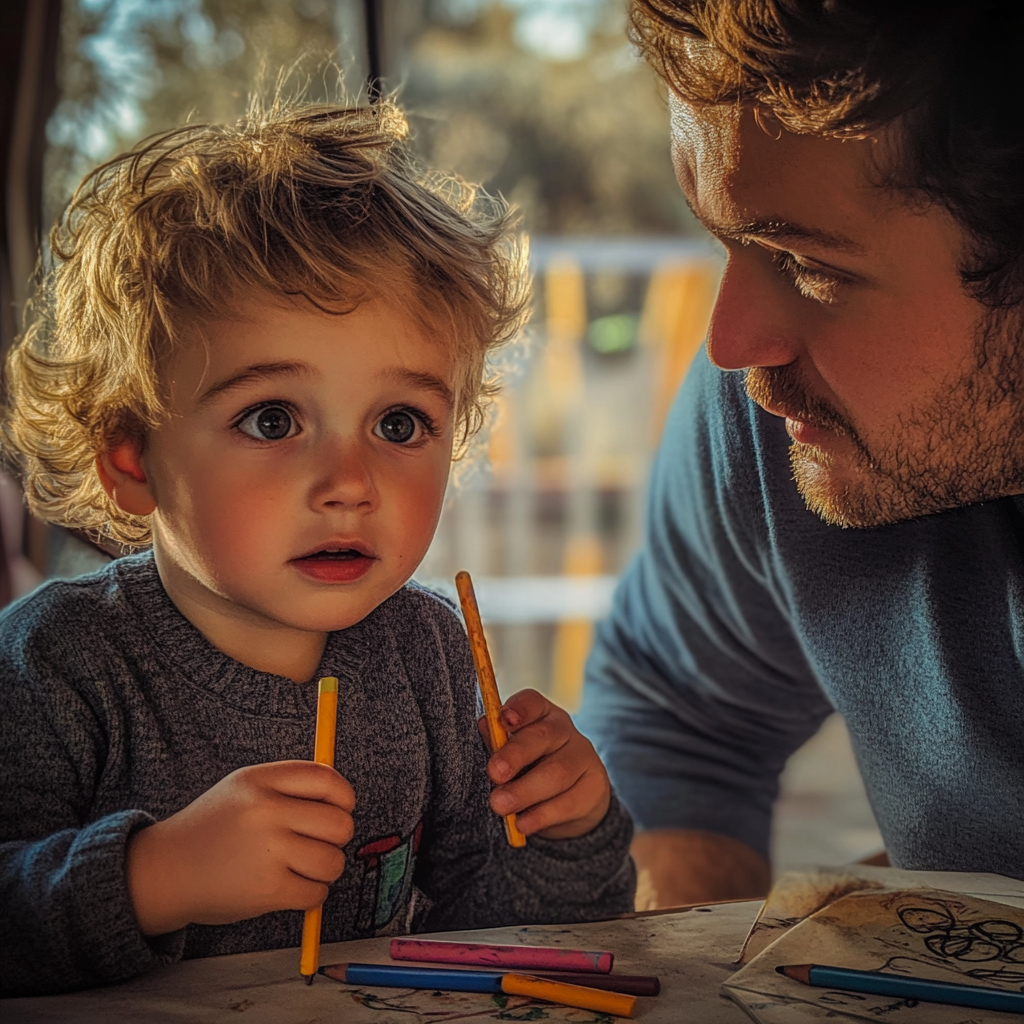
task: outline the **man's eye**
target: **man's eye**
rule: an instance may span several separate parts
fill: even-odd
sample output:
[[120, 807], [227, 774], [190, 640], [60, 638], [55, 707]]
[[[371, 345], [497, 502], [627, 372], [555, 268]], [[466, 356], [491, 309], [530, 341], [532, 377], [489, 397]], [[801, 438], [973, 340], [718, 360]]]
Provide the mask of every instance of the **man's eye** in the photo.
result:
[[376, 435], [387, 441], [398, 444], [405, 444], [417, 437], [420, 426], [416, 419], [410, 412], [398, 410], [386, 414], [377, 424], [373, 430]]
[[238, 429], [248, 436], [261, 440], [280, 440], [294, 435], [297, 431], [294, 419], [288, 410], [278, 405], [267, 405], [252, 411], [237, 424]]
[[772, 261], [782, 274], [790, 280], [800, 294], [809, 299], [827, 304], [835, 302], [838, 288], [842, 281], [824, 272], [802, 264], [789, 252], [777, 250], [772, 253]]

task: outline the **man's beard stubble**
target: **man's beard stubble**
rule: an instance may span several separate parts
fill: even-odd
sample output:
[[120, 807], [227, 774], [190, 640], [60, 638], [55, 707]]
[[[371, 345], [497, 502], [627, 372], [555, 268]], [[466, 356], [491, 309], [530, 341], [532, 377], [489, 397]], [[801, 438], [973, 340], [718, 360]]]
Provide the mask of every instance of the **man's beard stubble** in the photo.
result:
[[884, 441], [865, 442], [850, 422], [823, 399], [811, 394], [801, 380], [798, 364], [750, 368], [746, 374], [746, 392], [756, 403], [848, 439], [854, 453], [845, 467], [840, 467], [828, 452], [793, 441], [789, 452], [793, 477], [807, 507], [831, 525], [846, 527], [881, 526], [970, 504], [1024, 492], [1024, 392], [1017, 342], [1021, 319], [993, 312], [983, 319], [976, 348], [976, 365], [958, 380], [936, 390], [927, 405], [906, 409]]

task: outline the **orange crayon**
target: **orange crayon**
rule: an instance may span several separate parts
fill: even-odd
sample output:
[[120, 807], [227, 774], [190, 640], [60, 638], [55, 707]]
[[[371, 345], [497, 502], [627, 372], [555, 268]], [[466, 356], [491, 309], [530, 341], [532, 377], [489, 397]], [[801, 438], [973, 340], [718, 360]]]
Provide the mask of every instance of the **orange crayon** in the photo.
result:
[[[319, 682], [313, 762], [334, 766], [338, 692], [338, 680], [334, 677], [323, 677]], [[303, 926], [300, 960], [300, 972], [305, 979], [307, 985], [311, 984], [319, 966], [322, 906], [306, 911]]]
[[[508, 742], [508, 734], [500, 719], [501, 702], [471, 578], [468, 572], [462, 570], [454, 577], [465, 621], [483, 703], [492, 754]], [[515, 813], [504, 816], [506, 834], [509, 844], [514, 847], [525, 847], [527, 839], [518, 828]]]

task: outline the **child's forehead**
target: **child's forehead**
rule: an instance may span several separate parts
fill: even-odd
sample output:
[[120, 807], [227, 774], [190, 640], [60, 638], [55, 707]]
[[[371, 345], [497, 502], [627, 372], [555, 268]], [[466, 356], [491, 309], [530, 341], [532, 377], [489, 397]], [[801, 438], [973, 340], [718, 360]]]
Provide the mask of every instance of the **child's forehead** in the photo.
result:
[[[402, 289], [393, 295], [386, 295], [382, 291], [365, 289], [356, 294], [349, 293], [326, 297], [309, 294], [274, 294], [255, 289], [246, 291], [238, 290], [199, 313], [183, 309], [177, 318], [175, 335], [165, 353], [172, 356], [197, 349], [213, 352], [248, 342], [254, 345], [287, 347], [297, 337], [326, 333], [335, 335], [340, 341], [369, 320], [394, 327], [419, 321], [417, 302]], [[432, 332], [424, 329], [424, 341], [432, 340]]]
[[261, 290], [235, 290], [221, 301], [215, 309], [185, 320], [184, 340], [206, 344], [227, 333], [235, 336], [264, 334], [268, 322], [280, 329], [302, 330], [312, 324], [318, 324], [327, 329], [333, 324], [341, 334], [350, 323], [370, 321], [391, 326], [415, 324], [426, 340], [441, 343], [450, 338], [451, 330], [445, 330], [446, 322], [453, 320], [439, 311], [440, 302], [434, 302], [401, 271], [396, 269], [394, 280], [361, 283], [330, 294], [322, 294], [313, 288], [296, 293], [271, 293]]
[[160, 372], [169, 386], [187, 384], [189, 391], [204, 390], [221, 380], [241, 377], [250, 381], [271, 375], [309, 378], [351, 376], [381, 381], [409, 379], [411, 374], [442, 381], [450, 389], [463, 361], [449, 333], [439, 328], [406, 293], [365, 292], [359, 300], [330, 306], [307, 300], [253, 293], [224, 306], [223, 315], [192, 323], [177, 337]]

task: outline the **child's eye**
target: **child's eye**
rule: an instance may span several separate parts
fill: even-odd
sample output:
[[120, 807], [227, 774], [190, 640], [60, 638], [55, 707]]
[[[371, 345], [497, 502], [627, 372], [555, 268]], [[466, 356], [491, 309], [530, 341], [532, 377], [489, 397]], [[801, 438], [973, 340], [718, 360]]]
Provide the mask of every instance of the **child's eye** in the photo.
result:
[[374, 427], [374, 434], [387, 441], [397, 444], [407, 444], [411, 442], [420, 440], [424, 431], [432, 433], [431, 426], [424, 417], [418, 416], [407, 410], [394, 410], [385, 414]]
[[297, 426], [291, 413], [281, 405], [266, 405], [249, 412], [236, 426], [241, 432], [256, 439], [275, 441], [290, 437], [297, 433]]

